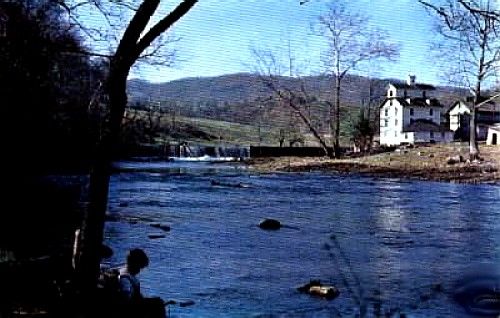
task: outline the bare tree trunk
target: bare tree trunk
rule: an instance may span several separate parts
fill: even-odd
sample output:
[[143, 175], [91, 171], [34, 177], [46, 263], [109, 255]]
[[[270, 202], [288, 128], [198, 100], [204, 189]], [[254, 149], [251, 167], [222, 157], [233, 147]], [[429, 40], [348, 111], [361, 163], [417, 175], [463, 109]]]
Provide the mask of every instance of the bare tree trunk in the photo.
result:
[[333, 152], [332, 154], [331, 148], [329, 148], [317, 130], [316, 130], [311, 122], [307, 116], [303, 113], [301, 109], [292, 103], [290, 103], [290, 107], [291, 107], [296, 110], [299, 116], [313, 134], [316, 139], [317, 139], [324, 151], [325, 155], [331, 158], [333, 157]]
[[334, 134], [335, 138], [334, 143], [334, 153], [336, 158], [340, 158], [340, 104], [341, 82], [341, 77], [337, 73], [335, 84], [336, 82], [335, 104], [335, 130]]
[[127, 104], [126, 88], [128, 75], [132, 66], [151, 43], [183, 16], [196, 4], [198, 0], [184, 0], [171, 12], [158, 22], [143, 35], [144, 30], [160, 4], [160, 0], [143, 0], [126, 29], [115, 53], [111, 60], [110, 71], [107, 84], [109, 99], [110, 116], [107, 129], [98, 147], [94, 164], [91, 172], [89, 188], [89, 205], [84, 218], [79, 261], [79, 266], [77, 270], [77, 281], [84, 297], [84, 301], [92, 300], [97, 284], [102, 246], [105, 217], [107, 206], [112, 160], [119, 142], [122, 118]]
[[480, 93], [479, 95], [481, 83], [478, 81], [476, 88], [476, 95], [474, 98], [473, 104], [470, 110], [469, 129], [469, 156], [470, 162], [479, 158], [479, 149], [477, 141], [476, 124], [476, 105], [478, 105], [480, 101]]
[[486, 64], [485, 63], [485, 57], [489, 42], [490, 42], [489, 37], [490, 32], [488, 27], [489, 23], [486, 23], [485, 27], [480, 31], [482, 31], [482, 35], [480, 39], [480, 50], [479, 67], [477, 75], [474, 100], [470, 112], [470, 120], [469, 125], [470, 129], [469, 134], [470, 134], [469, 147], [469, 156], [471, 161], [479, 159], [479, 149], [477, 141], [476, 128], [476, 109], [481, 101], [481, 85], [484, 78]]
[[110, 173], [111, 175], [111, 163], [117, 146], [119, 142], [119, 136], [122, 117], [127, 103], [126, 84], [128, 73], [128, 68], [112, 63], [109, 78], [107, 83], [108, 87], [110, 107], [109, 129], [106, 133], [98, 146], [97, 155], [90, 175], [89, 192], [89, 205], [85, 214], [82, 232], [82, 245], [80, 251], [80, 257], [78, 271], [78, 277], [81, 289], [85, 296], [89, 297], [93, 292], [99, 272], [100, 257], [103, 239], [103, 233], [108, 200]]

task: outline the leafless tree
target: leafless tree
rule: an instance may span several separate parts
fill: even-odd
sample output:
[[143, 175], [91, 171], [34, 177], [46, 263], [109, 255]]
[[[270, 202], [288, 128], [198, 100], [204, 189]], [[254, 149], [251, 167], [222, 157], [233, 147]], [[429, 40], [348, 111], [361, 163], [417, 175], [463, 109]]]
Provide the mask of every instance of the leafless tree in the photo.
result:
[[498, 95], [483, 98], [482, 94], [486, 86], [496, 77], [500, 66], [500, 41], [499, 37], [500, 27], [500, 12], [496, 3], [489, 0], [444, 0], [439, 3], [419, 0], [422, 5], [437, 17], [437, 29], [440, 36], [438, 47], [440, 51], [445, 53], [450, 80], [466, 85], [469, 89], [473, 97], [473, 103], [470, 111], [469, 136], [469, 155], [471, 160], [479, 159], [479, 151], [476, 133], [476, 109]]
[[[285, 65], [276, 54], [268, 50], [261, 50], [253, 49], [252, 51], [257, 63], [257, 71], [261, 81], [278, 99], [280, 103], [291, 109], [306, 126], [313, 135], [323, 149], [326, 156], [333, 157], [332, 148], [328, 146], [328, 143], [314, 124], [308, 111], [309, 108], [314, 99], [308, 92], [305, 84], [301, 77], [294, 71], [293, 60], [290, 49], [288, 53], [288, 65]], [[296, 80], [299, 84], [296, 86], [287, 85], [292, 80]]]
[[[98, 146], [97, 154], [90, 174], [89, 193], [89, 204], [84, 217], [81, 242], [78, 276], [82, 291], [90, 296], [96, 285], [96, 281], [99, 272], [100, 252], [103, 236], [105, 213], [107, 207], [109, 183], [111, 170], [111, 162], [116, 152], [116, 147], [119, 142], [122, 120], [127, 102], [126, 86], [129, 73], [134, 64], [140, 59], [144, 57], [155, 55], [158, 51], [153, 45], [155, 41], [162, 37], [166, 31], [192, 8], [198, 0], [185, 0], [179, 1], [176, 7], [166, 15], [159, 17], [158, 22], [150, 24], [151, 19], [158, 13], [160, 4], [167, 1], [155, 0], [131, 1], [127, 0], [50, 0], [58, 3], [68, 14], [69, 27], [77, 27], [92, 41], [99, 41], [103, 39], [101, 31], [90, 28], [82, 21], [81, 8], [102, 14], [110, 29], [119, 34], [116, 48], [111, 48], [112, 53], [108, 55], [91, 52], [77, 52], [82, 54], [99, 55], [109, 58], [109, 72], [106, 84], [106, 92], [109, 98], [109, 117], [106, 128]], [[127, 24], [114, 24], [113, 20], [118, 12], [125, 12], [121, 10], [126, 10], [127, 14], [119, 17], [123, 21], [126, 17], [130, 17]], [[124, 33], [116, 32], [117, 28], [124, 28]]]
[[328, 73], [334, 76], [335, 82], [335, 93], [334, 102], [330, 111], [330, 124], [334, 139], [333, 144], [336, 157], [340, 155], [340, 96], [342, 81], [348, 73], [359, 69], [364, 63], [378, 59], [387, 59], [391, 60], [397, 57], [399, 50], [397, 46], [389, 41], [388, 37], [384, 31], [369, 26], [369, 17], [357, 12], [353, 12], [341, 2], [333, 2], [326, 13], [320, 16], [317, 27], [317, 31], [320, 35], [324, 36], [328, 43], [328, 50], [325, 55], [325, 65]]

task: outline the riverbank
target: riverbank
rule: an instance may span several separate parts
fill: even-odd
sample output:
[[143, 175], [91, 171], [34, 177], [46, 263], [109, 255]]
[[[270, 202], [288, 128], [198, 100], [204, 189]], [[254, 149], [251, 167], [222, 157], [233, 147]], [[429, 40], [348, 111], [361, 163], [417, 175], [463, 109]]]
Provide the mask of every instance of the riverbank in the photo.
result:
[[454, 163], [450, 163], [450, 158], [468, 158], [468, 145], [461, 143], [450, 144], [422, 146], [406, 149], [399, 149], [395, 151], [355, 158], [336, 159], [283, 157], [277, 158], [258, 158], [247, 160], [246, 163], [250, 169], [261, 172], [288, 171], [292, 172], [315, 171], [329, 171], [341, 173], [353, 173], [376, 177], [402, 178], [460, 183], [500, 183], [500, 147], [482, 145], [480, 149], [482, 162], [468, 162], [468, 160], [458, 160]]

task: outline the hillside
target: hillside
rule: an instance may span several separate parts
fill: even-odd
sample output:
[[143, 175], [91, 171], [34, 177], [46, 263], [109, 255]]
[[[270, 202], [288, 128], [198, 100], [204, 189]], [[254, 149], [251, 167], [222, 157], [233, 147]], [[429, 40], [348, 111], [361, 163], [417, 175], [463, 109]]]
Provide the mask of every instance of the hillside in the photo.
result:
[[[258, 98], [268, 98], [272, 93], [262, 82], [257, 74], [239, 73], [215, 77], [195, 78], [188, 78], [162, 83], [152, 83], [138, 79], [133, 79], [128, 82], [128, 93], [132, 101], [176, 101], [190, 104], [219, 105], [235, 104], [254, 101]], [[350, 104], [359, 104], [364, 100], [368, 100], [370, 81], [372, 81], [375, 96], [380, 98], [385, 95], [385, 87], [391, 79], [371, 79], [367, 77], [352, 75], [348, 75], [344, 80], [341, 94], [343, 102]], [[311, 76], [300, 79], [282, 76], [280, 80], [288, 87], [299, 90], [302, 79], [310, 95], [318, 96], [324, 99], [331, 99], [334, 85], [333, 79], [325, 76]], [[459, 94], [460, 89], [449, 87], [437, 87], [436, 96], [443, 97]]]
[[[247, 132], [241, 133], [247, 129], [235, 129], [235, 127], [247, 127], [253, 132], [261, 130], [262, 141], [279, 140], [279, 134], [286, 136], [287, 141], [299, 138], [309, 139], [310, 131], [292, 109], [284, 103], [258, 101], [270, 98], [273, 94], [256, 74], [241, 73], [208, 78], [189, 78], [163, 83], [152, 83], [137, 79], [129, 80], [128, 91], [132, 107], [158, 106], [162, 109], [163, 115], [172, 119], [179, 118], [191, 118], [194, 124], [188, 131], [199, 130], [209, 136], [218, 136], [227, 140], [234, 139], [244, 143], [246, 135], [247, 143], [256, 143], [256, 138]], [[358, 116], [360, 106], [366, 104], [370, 97], [370, 85], [372, 90], [372, 120], [377, 123], [378, 106], [384, 97], [387, 83], [395, 80], [381, 79], [371, 79], [366, 77], [350, 75], [344, 79], [341, 94], [342, 103], [341, 108], [341, 138], [346, 141], [350, 140], [352, 123]], [[303, 78], [282, 77], [278, 80], [289, 89], [299, 91], [302, 84], [309, 95], [318, 101], [309, 104], [303, 110], [319, 132], [326, 135], [329, 131], [329, 107], [322, 100], [332, 101], [334, 84], [332, 79], [325, 76], [312, 76]], [[448, 87], [438, 87], [434, 94], [442, 100], [444, 105], [449, 105], [453, 99], [460, 95], [460, 90]], [[244, 126], [233, 125], [230, 131], [217, 132], [218, 121], [225, 127], [231, 127], [228, 122]], [[202, 122], [211, 124], [202, 126]]]

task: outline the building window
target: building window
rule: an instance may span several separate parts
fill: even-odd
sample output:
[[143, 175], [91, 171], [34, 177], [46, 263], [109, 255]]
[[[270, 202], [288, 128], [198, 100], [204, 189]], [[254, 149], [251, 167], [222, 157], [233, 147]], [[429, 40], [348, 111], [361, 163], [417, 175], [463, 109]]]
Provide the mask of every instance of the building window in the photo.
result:
[[430, 134], [430, 138], [434, 138], [434, 132], [431, 131]]
[[395, 137], [397, 137], [397, 131], [395, 131], [394, 134]]
[[414, 123], [414, 119], [412, 117], [410, 120], [410, 124], [413, 124]]
[[432, 116], [433, 116], [434, 113], [432, 107], [429, 111], [429, 115]]
[[388, 119], [385, 119], [384, 122], [384, 127], [388, 127]]
[[410, 116], [413, 116], [414, 114], [414, 109], [412, 108], [410, 108]]
[[390, 100], [390, 106], [393, 106], [393, 102], [394, 101]]
[[389, 90], [389, 97], [392, 97], [393, 95], [393, 91], [391, 90]]
[[395, 115], [399, 114], [398, 113], [398, 109], [399, 108], [395, 107]]
[[388, 116], [389, 110], [388, 108], [385, 108], [385, 116]]
[[443, 140], [445, 137], [445, 132], [441, 132], [441, 136]]
[[408, 135], [409, 134], [405, 133], [405, 139], [408, 139]]
[[399, 125], [398, 124], [398, 120], [396, 118], [395, 120], [395, 126]]

